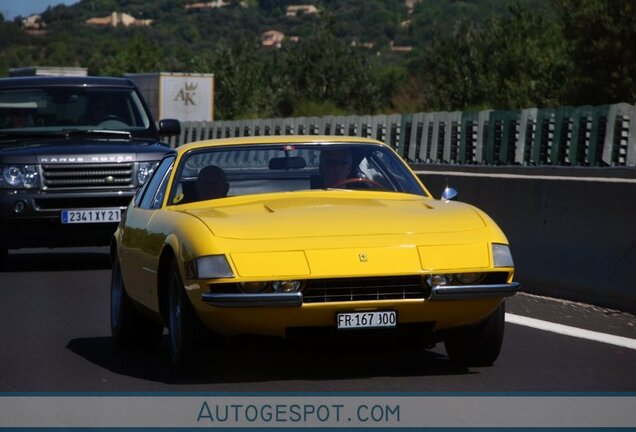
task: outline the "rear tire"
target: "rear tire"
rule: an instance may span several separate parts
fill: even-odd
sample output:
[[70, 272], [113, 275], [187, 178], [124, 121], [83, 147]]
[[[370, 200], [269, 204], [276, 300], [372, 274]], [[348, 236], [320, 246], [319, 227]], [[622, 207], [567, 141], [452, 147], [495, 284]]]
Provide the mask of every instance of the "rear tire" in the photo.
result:
[[163, 331], [163, 326], [153, 321], [136, 310], [126, 292], [119, 263], [117, 257], [113, 261], [113, 265], [111, 281], [111, 304], [110, 308], [111, 322], [111, 331], [112, 337], [117, 347], [121, 349], [129, 349], [136, 346], [151, 349], [156, 348], [160, 341]]
[[503, 341], [505, 322], [505, 304], [503, 301], [500, 306], [487, 318], [479, 324], [475, 326], [463, 328], [456, 333], [446, 339], [444, 342], [447, 353], [451, 360], [460, 364], [467, 366], [491, 366], [498, 357], [500, 352]]
[[8, 252], [8, 248], [2, 244], [0, 244], [0, 270], [3, 270], [7, 268]]

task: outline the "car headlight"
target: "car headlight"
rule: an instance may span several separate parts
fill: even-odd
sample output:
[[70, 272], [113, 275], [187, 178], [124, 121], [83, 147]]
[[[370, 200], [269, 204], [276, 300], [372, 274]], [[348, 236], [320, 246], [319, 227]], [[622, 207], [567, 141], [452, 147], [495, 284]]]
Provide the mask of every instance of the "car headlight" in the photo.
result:
[[485, 274], [483, 273], [457, 273], [459, 274], [455, 274], [455, 277], [460, 284], [467, 285], [474, 284], [478, 282], [484, 278]]
[[508, 245], [500, 244], [492, 244], [493, 260], [494, 267], [513, 267], [514, 265], [513, 260], [510, 249]]
[[6, 188], [25, 189], [33, 189], [38, 187], [39, 183], [39, 174], [36, 165], [12, 165], [8, 166], [0, 166], [0, 187]]
[[252, 294], [256, 293], [260, 293], [264, 291], [267, 287], [267, 283], [265, 282], [242, 282], [239, 284], [241, 291]]
[[433, 274], [426, 277], [426, 281], [429, 286], [433, 288], [439, 286], [445, 286], [451, 284], [453, 277], [451, 274]]
[[302, 281], [298, 280], [287, 280], [283, 281], [277, 281], [273, 282], [272, 287], [275, 292], [292, 292], [301, 291], [303, 285]]
[[152, 161], [150, 162], [139, 162], [137, 173], [137, 181], [139, 186], [143, 185], [151, 176], [158, 165], [159, 161]]
[[225, 255], [212, 255], [208, 256], [200, 257], [185, 263], [185, 267], [186, 277], [190, 279], [203, 279], [226, 278], [231, 278], [235, 276], [232, 271]]

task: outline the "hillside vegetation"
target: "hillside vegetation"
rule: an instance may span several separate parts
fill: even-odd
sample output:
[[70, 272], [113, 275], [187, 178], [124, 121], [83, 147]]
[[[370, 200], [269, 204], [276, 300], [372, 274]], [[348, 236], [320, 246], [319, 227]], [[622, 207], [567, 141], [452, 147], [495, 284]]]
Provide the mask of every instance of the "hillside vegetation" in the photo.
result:
[[[50, 8], [42, 13], [47, 33], [38, 35], [24, 33], [19, 16], [12, 22], [0, 21], [0, 75], [6, 76], [9, 68], [28, 66], [86, 66], [92, 75], [122, 75], [128, 72], [182, 72], [215, 73], [216, 83], [216, 114], [225, 119], [285, 116], [505, 108], [634, 102], [636, 98], [636, 56], [633, 42], [636, 38], [636, 1], [624, 0], [420, 0], [411, 11], [404, 0], [326, 0], [301, 2], [316, 6], [320, 13], [286, 16], [287, 7], [300, 2], [277, 0], [227, 0], [225, 8], [185, 9], [195, 1], [159, 0], [82, 0], [75, 5]], [[86, 24], [87, 18], [108, 16], [114, 11], [124, 12], [136, 18], [153, 20], [149, 26], [94, 27]], [[272, 29], [286, 34], [279, 48], [261, 46], [261, 34]]]

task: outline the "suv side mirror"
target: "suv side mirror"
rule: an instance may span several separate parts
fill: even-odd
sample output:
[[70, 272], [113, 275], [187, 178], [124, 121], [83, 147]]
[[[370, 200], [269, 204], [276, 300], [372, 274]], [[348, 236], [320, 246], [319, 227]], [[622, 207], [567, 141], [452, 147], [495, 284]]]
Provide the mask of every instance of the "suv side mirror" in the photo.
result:
[[181, 134], [181, 128], [180, 121], [175, 119], [163, 119], [159, 121], [159, 134], [162, 136], [173, 136]]

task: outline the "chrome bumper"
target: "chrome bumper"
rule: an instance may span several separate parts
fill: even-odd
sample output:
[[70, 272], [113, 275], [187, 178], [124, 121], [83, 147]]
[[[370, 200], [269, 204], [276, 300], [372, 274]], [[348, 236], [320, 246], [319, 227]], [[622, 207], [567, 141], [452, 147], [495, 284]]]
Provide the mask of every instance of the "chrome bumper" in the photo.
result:
[[[256, 294], [236, 293], [204, 293], [201, 295], [202, 301], [218, 307], [300, 307], [303, 303], [303, 295], [299, 292], [293, 292], [289, 293], [262, 293]], [[440, 286], [432, 289], [428, 300], [435, 301], [445, 300], [476, 299], [504, 297], [512, 296], [519, 290], [520, 286], [518, 282], [506, 284], [480, 285], [448, 286]]]
[[431, 293], [429, 300], [447, 300], [470, 299], [495, 298], [513, 296], [519, 289], [521, 285], [517, 282], [504, 284], [482, 285], [443, 286], [433, 287]]

